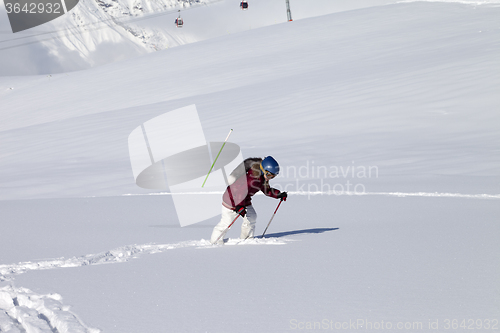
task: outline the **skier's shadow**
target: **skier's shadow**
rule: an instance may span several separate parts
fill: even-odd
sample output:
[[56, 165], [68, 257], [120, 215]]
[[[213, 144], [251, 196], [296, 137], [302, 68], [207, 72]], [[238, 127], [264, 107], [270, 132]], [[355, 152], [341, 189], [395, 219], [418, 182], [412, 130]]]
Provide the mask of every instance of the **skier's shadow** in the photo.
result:
[[[307, 229], [291, 231], [268, 234], [265, 234], [264, 237], [265, 238], [275, 237], [276, 238], [293, 235], [300, 234], [313, 234], [324, 233], [324, 232], [337, 230], [340, 228], [315, 228], [311, 229]], [[258, 238], [262, 238], [262, 236], [258, 236]]]

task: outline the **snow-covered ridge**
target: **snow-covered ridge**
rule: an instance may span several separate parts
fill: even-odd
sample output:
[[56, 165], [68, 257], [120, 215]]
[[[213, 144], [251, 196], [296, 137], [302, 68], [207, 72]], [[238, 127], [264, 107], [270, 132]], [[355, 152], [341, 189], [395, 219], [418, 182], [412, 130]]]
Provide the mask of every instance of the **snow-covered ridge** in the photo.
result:
[[204, 0], [153, 0], [149, 1], [139, 0], [96, 0], [97, 4], [107, 13], [114, 18], [119, 18], [125, 16], [135, 16], [163, 11], [171, 9], [175, 7], [184, 8], [191, 6], [194, 4], [199, 4], [207, 1]]
[[[0, 21], [0, 30], [6, 32], [0, 36], [0, 51], [3, 60], [0, 69], [0, 75], [48, 74], [85, 69], [103, 64], [135, 57], [174, 46], [184, 44], [188, 41], [182, 36], [170, 33], [165, 27], [174, 27], [173, 19], [179, 9], [183, 11], [216, 2], [221, 0], [155, 0], [151, 1], [137, 0], [81, 0], [78, 5], [66, 15], [40, 26], [13, 35], [9, 31], [8, 20]], [[146, 23], [142, 20], [155, 18], [164, 21], [163, 25], [157, 26]], [[0, 7], [0, 17], [8, 17]], [[36, 57], [37, 61], [27, 60]]]
[[[3, 60], [0, 64], [0, 75], [10, 76], [19, 75], [50, 74], [80, 70], [135, 57], [176, 46], [255, 28], [280, 23], [284, 16], [279, 14], [284, 9], [271, 3], [253, 3], [243, 17], [237, 1], [216, 0], [80, 0], [79, 4], [67, 14], [42, 26], [12, 35], [10, 29], [4, 7], [0, 6], [0, 24], [0, 52]], [[291, 9], [295, 20], [336, 12], [403, 2], [416, 2], [413, 0], [352, 0], [338, 1], [316, 0], [313, 7], [305, 0], [295, 0]], [[213, 6], [205, 15], [198, 13], [194, 14], [190, 13], [184, 29], [175, 28], [174, 19], [179, 9], [183, 12], [203, 6], [209, 6], [216, 3], [222, 6]], [[431, 2], [445, 2], [478, 5], [499, 4], [499, 0], [468, 1], [450, 0], [435, 1]]]
[[153, 0], [149, 1], [141, 0], [96, 0], [97, 5], [110, 17], [110, 21], [127, 31], [131, 36], [142, 43], [148, 50], [160, 50], [169, 47], [168, 37], [164, 31], [159, 30], [146, 27], [139, 27], [132, 24], [137, 18], [144, 19], [144, 16], [159, 15], [164, 15], [181, 8], [183, 10], [199, 5], [214, 2], [209, 0]]
[[[473, 194], [451, 193], [429, 192], [360, 192], [344, 191], [340, 192], [330, 191], [289, 191], [289, 195], [299, 195], [303, 196], [324, 195], [347, 196], [357, 195], [358, 196], [385, 196], [408, 197], [441, 197], [458, 198], [481, 199], [500, 199], [500, 194], [493, 195], [489, 194]], [[204, 194], [208, 195], [213, 194], [223, 194], [223, 192], [187, 192], [185, 193], [175, 193], [175, 195], [183, 195]], [[157, 192], [159, 193], [137, 194], [123, 194], [123, 196], [161, 195], [173, 195], [173, 193], [167, 192]], [[261, 192], [256, 195], [263, 195]]]

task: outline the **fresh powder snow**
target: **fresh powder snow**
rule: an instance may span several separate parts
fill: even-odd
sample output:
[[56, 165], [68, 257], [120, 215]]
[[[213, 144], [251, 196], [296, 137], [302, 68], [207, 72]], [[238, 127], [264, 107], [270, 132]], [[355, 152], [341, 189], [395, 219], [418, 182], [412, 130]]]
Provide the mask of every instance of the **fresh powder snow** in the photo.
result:
[[[81, 1], [76, 10], [42, 26], [12, 35], [4, 7], [0, 5], [0, 214], [0, 332], [74, 333], [362, 331], [453, 332], [491, 332], [500, 331], [500, 242], [500, 135], [500, 1], [372, 1], [290, 0], [293, 21], [287, 23], [285, 1], [249, 1], [249, 10], [241, 11], [238, 1]], [[270, 185], [290, 194], [275, 215], [264, 238], [260, 237], [280, 201], [257, 194], [252, 201], [258, 215], [255, 239], [239, 240], [240, 218], [227, 234], [224, 245], [213, 245], [208, 241], [219, 216], [181, 228], [170, 189], [146, 190], [135, 185], [128, 148], [128, 135], [138, 126], [155, 117], [194, 103], [207, 141], [222, 141], [230, 128], [234, 130], [229, 141], [238, 144], [244, 157], [273, 156], [281, 165], [281, 173]], [[173, 25], [179, 9], [186, 25], [181, 29]]]

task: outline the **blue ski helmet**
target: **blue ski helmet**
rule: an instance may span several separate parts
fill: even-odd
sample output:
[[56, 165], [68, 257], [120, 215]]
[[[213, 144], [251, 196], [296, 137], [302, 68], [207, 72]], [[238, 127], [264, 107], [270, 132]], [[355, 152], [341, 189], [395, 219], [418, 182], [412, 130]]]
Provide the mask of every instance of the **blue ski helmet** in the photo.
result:
[[272, 156], [268, 156], [264, 158], [261, 163], [261, 166], [264, 171], [267, 171], [275, 175], [278, 175], [280, 170], [280, 168], [278, 163]]

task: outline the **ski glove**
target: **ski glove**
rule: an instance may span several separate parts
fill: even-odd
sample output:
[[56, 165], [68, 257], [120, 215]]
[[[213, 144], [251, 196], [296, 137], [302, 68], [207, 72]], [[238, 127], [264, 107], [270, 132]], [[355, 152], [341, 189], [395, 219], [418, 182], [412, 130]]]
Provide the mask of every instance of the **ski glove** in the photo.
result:
[[287, 197], [287, 192], [281, 192], [277, 197], [279, 199], [283, 199], [281, 200], [286, 201]]
[[245, 206], [241, 205], [237, 205], [234, 210], [236, 212], [243, 217], [245, 217], [246, 213], [246, 209]]

